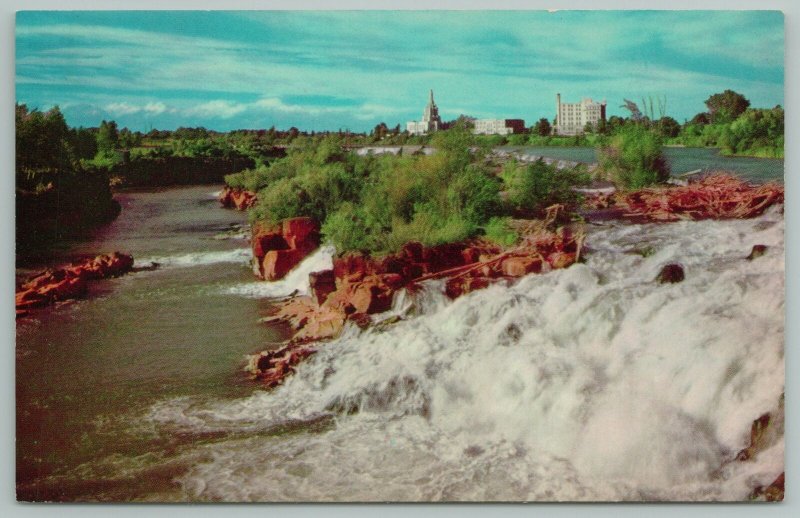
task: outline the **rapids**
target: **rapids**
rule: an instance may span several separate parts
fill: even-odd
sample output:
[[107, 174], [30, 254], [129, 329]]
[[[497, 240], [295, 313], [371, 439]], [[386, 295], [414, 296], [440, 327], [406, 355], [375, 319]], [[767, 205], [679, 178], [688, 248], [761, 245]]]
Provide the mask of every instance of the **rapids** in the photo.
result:
[[[162, 244], [143, 241], [136, 260], [160, 262], [163, 268], [106, 283], [100, 298], [57, 309], [18, 334], [18, 428], [33, 437], [18, 449], [18, 489], [22, 494], [69, 500], [222, 501], [744, 500], [755, 486], [769, 483], [785, 469], [783, 432], [750, 462], [734, 461], [737, 452], [748, 445], [751, 421], [777, 407], [784, 387], [784, 220], [780, 207], [752, 220], [635, 224], [608, 222], [588, 226], [585, 263], [471, 293], [452, 302], [444, 296], [442, 281], [431, 281], [418, 293], [398, 293], [391, 314], [403, 316], [399, 322], [363, 330], [353, 326], [301, 364], [285, 384], [269, 392], [243, 378], [244, 355], [268, 348], [281, 338], [280, 331], [257, 323], [269, 299], [307, 290], [307, 273], [330, 266], [332, 251], [323, 247], [280, 283], [253, 282], [233, 211], [184, 214], [160, 233]], [[161, 201], [178, 213], [205, 191], [185, 189], [131, 199], [116, 227], [124, 234], [138, 228], [125, 217], [159, 223]], [[681, 262], [687, 277], [677, 285], [653, 282], [662, 265]], [[769, 246], [765, 255], [750, 262], [745, 259], [755, 243]], [[41, 385], [19, 379], [20, 374], [45, 380]], [[31, 439], [52, 441], [50, 449]]]
[[[633, 225], [611, 223], [590, 230], [586, 263], [543, 275], [530, 275], [511, 287], [494, 286], [451, 302], [441, 294], [441, 284], [433, 283], [404, 311], [409, 317], [394, 326], [362, 332], [353, 327], [303, 364], [284, 386], [243, 398], [200, 403], [184, 398], [160, 401], [147, 417], [157, 428], [174, 433], [233, 434], [236, 438], [202, 448], [205, 461], [193, 465], [179, 480], [186, 499], [257, 500], [744, 500], [755, 485], [770, 483], [783, 469], [783, 436], [749, 463], [732, 461], [737, 451], [748, 445], [751, 422], [765, 411], [776, 409], [783, 390], [784, 264], [782, 213], [774, 210], [755, 220]], [[668, 262], [680, 262], [686, 270], [686, 281], [670, 286], [653, 282], [660, 268]], [[745, 259], [754, 244], [768, 245], [768, 255], [750, 262]]]

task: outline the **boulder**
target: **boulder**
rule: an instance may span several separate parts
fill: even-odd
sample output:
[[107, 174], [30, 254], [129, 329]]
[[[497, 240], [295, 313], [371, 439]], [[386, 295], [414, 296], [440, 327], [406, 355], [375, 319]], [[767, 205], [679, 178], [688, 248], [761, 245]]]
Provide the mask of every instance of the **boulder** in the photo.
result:
[[336, 281], [333, 269], [309, 273], [309, 283], [311, 291], [317, 303], [321, 305], [327, 298], [330, 293], [336, 290]]
[[539, 273], [542, 269], [542, 261], [539, 257], [524, 256], [520, 257], [510, 257], [502, 261], [501, 266], [501, 270], [503, 275], [511, 277], [520, 277], [528, 274], [529, 273]]
[[759, 257], [764, 256], [768, 248], [766, 245], [757, 244], [753, 246], [750, 254], [746, 259], [751, 261]]
[[461, 277], [449, 279], [445, 285], [445, 293], [449, 298], [454, 299], [476, 290], [488, 287], [491, 282], [491, 279], [484, 277]]
[[288, 244], [281, 233], [276, 233], [264, 233], [253, 236], [251, 245], [254, 257], [264, 257], [266, 253], [272, 250], [284, 250], [290, 248]]
[[337, 287], [347, 283], [352, 283], [361, 281], [365, 276], [374, 271], [374, 266], [369, 258], [361, 254], [347, 254], [333, 259], [333, 269]]
[[672, 263], [664, 266], [656, 277], [656, 281], [662, 283], [675, 283], [682, 282], [685, 277], [683, 268], [680, 264]]
[[294, 249], [303, 250], [307, 253], [319, 246], [319, 226], [312, 218], [304, 217], [297, 217], [284, 220], [282, 223], [282, 235], [290, 249]]
[[552, 253], [548, 255], [547, 260], [548, 264], [554, 269], [566, 268], [574, 263], [576, 259], [576, 253], [558, 251]]
[[313, 250], [319, 246], [319, 226], [313, 219], [304, 217], [285, 219], [281, 224], [271, 227], [258, 226], [253, 228], [251, 241], [253, 252], [253, 270], [255, 275], [266, 280], [277, 280], [282, 278]]
[[351, 306], [355, 309], [355, 313], [361, 313], [372, 314], [386, 311], [391, 308], [394, 293], [396, 290], [385, 283], [378, 277], [372, 277], [354, 285], [348, 301]]
[[271, 281], [281, 279], [304, 259], [306, 255], [305, 251], [294, 249], [289, 249], [285, 250], [272, 250], [266, 253], [262, 262], [262, 271], [264, 279]]

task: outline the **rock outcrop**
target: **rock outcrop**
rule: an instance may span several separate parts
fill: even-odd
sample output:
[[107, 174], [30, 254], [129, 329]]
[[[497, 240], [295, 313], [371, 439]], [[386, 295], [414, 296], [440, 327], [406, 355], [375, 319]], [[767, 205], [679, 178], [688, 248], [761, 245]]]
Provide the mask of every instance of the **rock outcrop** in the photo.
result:
[[16, 293], [16, 308], [18, 317], [25, 316], [30, 309], [46, 306], [55, 302], [82, 297], [87, 292], [87, 281], [122, 275], [132, 270], [134, 261], [132, 256], [116, 252], [105, 255], [101, 255], [76, 265], [72, 265], [64, 268], [44, 271], [30, 278]]
[[313, 219], [305, 217], [298, 217], [284, 220], [273, 227], [255, 226], [252, 231], [253, 271], [257, 277], [267, 280], [277, 280], [282, 278], [298, 264], [320, 244], [319, 226]]
[[256, 194], [250, 191], [240, 189], [236, 189], [226, 186], [219, 195], [219, 200], [223, 207], [228, 208], [234, 208], [238, 210], [246, 210], [252, 207], [256, 203], [257, 199]]
[[[255, 377], [273, 386], [290, 373], [296, 362], [312, 353], [306, 343], [338, 337], [348, 320], [361, 328], [370, 327], [373, 315], [391, 310], [395, 293], [401, 289], [415, 290], [420, 282], [436, 278], [445, 279], [445, 293], [452, 299], [498, 282], [569, 266], [578, 259], [581, 239], [563, 227], [557, 232], [541, 232], [529, 237], [522, 246], [506, 251], [495, 245], [485, 242], [457, 243], [428, 247], [416, 242], [409, 242], [397, 253], [378, 258], [359, 253], [351, 253], [335, 258], [332, 269], [309, 274], [310, 295], [295, 297], [281, 304], [269, 320], [286, 322], [295, 333], [285, 348], [253, 355], [248, 368]], [[304, 240], [292, 241], [285, 235], [287, 227], [285, 221], [279, 236], [276, 229], [259, 235], [260, 241], [254, 240], [254, 253], [273, 246], [281, 246], [280, 252], [287, 251], [290, 243], [296, 246]], [[276, 250], [267, 251], [263, 263], [266, 270], [267, 257]], [[302, 238], [304, 231], [297, 235]]]

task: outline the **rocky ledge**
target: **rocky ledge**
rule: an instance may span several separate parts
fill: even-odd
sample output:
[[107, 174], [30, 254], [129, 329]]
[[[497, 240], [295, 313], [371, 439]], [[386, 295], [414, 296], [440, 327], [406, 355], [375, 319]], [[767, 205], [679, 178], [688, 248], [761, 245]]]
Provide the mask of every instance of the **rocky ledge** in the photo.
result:
[[260, 226], [255, 226], [252, 231], [253, 271], [258, 278], [272, 281], [282, 278], [297, 265], [320, 244], [319, 226], [313, 219], [306, 217], [298, 217], [284, 220], [280, 223], [270, 227]]
[[257, 199], [256, 194], [250, 191], [239, 189], [235, 189], [227, 186], [220, 192], [219, 200], [223, 207], [228, 208], [234, 208], [238, 210], [246, 210], [252, 207], [256, 203]]
[[[360, 253], [351, 253], [335, 258], [332, 269], [311, 273], [309, 277], [310, 295], [294, 297], [280, 304], [268, 321], [288, 323], [295, 335], [283, 348], [252, 355], [248, 366], [249, 372], [269, 386], [280, 384], [299, 362], [316, 351], [316, 342], [337, 337], [349, 321], [362, 328], [372, 325], [372, 315], [385, 312], [391, 309], [395, 293], [402, 289], [417, 290], [422, 281], [444, 278], [446, 295], [452, 299], [498, 282], [507, 282], [531, 273], [541, 273], [569, 266], [578, 260], [583, 237], [582, 233], [563, 227], [554, 232], [542, 229], [528, 236], [520, 246], [506, 251], [489, 242], [477, 241], [426, 247], [416, 242], [409, 242], [399, 252], [379, 258]], [[275, 264], [267, 259], [272, 250], [264, 256], [263, 265]], [[260, 271], [266, 271], [265, 279], [272, 273], [266, 267]], [[259, 244], [254, 239], [254, 254]], [[283, 230], [288, 228], [285, 220]]]
[[134, 261], [132, 256], [116, 252], [109, 254], [101, 255], [89, 260], [63, 268], [44, 271], [31, 277], [16, 293], [16, 314], [18, 318], [27, 315], [30, 309], [41, 307], [60, 301], [78, 298], [86, 294], [88, 281], [122, 275], [132, 270]]

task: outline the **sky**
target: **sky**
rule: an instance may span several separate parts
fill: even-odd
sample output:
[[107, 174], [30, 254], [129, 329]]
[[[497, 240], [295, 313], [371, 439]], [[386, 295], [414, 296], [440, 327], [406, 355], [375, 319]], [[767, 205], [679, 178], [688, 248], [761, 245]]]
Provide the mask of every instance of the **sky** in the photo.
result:
[[276, 127], [280, 129], [368, 131], [382, 121], [392, 126], [420, 119], [431, 88], [444, 121], [464, 114], [480, 118], [523, 118], [529, 126], [541, 117], [554, 118], [556, 92], [567, 103], [588, 97], [608, 103], [608, 115], [628, 115], [621, 105], [626, 97], [640, 104], [643, 97], [666, 100], [666, 113], [681, 122], [706, 109], [703, 102], [712, 94], [731, 88], [747, 97], [754, 108], [784, 105], [784, 16], [778, 11], [301, 11], [23, 11], [16, 15], [16, 100], [43, 111], [58, 104], [70, 125], [92, 127], [107, 119], [136, 131], [200, 126], [221, 131]]

